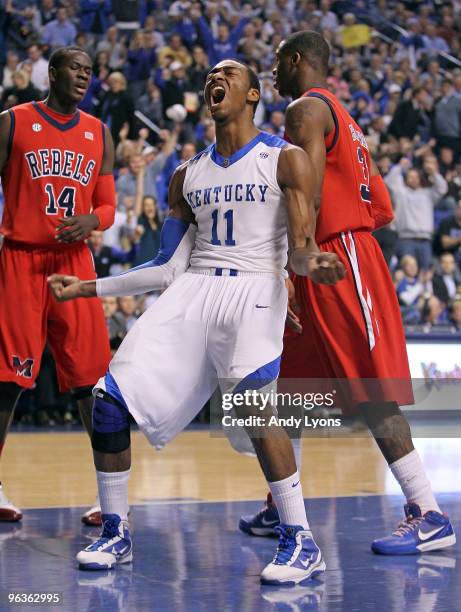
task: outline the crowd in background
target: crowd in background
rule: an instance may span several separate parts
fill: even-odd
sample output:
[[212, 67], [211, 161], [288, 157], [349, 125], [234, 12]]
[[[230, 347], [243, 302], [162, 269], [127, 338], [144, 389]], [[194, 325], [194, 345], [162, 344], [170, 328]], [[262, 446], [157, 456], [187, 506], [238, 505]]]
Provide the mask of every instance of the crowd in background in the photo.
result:
[[[454, 332], [461, 327], [461, 2], [425, 2], [298, 0], [219, 0], [212, 2], [134, 0], [5, 0], [0, 11], [0, 110], [5, 110], [16, 104], [45, 97], [47, 89], [47, 58], [55, 47], [77, 43], [92, 57], [94, 76], [81, 108], [101, 118], [109, 126], [116, 146], [117, 211], [114, 226], [103, 234], [95, 232], [89, 241], [100, 277], [151, 260], [158, 249], [160, 229], [167, 207], [167, 186], [175, 168], [214, 141], [214, 126], [204, 103], [203, 90], [207, 71], [215, 62], [234, 57], [251, 65], [260, 77], [262, 95], [255, 119], [258, 127], [283, 137], [284, 111], [289, 101], [280, 97], [273, 87], [271, 73], [275, 49], [288, 33], [305, 29], [321, 31], [331, 46], [331, 66], [327, 83], [363, 129], [371, 151], [391, 193], [396, 216], [393, 223], [375, 233], [394, 278], [403, 318], [408, 329]], [[104, 298], [104, 308], [113, 351], [144, 308], [158, 297], [154, 294], [139, 298]]]

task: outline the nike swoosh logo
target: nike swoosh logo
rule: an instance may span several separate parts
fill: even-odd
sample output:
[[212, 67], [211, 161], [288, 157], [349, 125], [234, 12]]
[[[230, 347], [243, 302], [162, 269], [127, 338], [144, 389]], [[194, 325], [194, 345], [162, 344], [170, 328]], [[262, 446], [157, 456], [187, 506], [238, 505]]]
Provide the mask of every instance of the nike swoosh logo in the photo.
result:
[[300, 481], [298, 480], [297, 482], [292, 484], [292, 488], [293, 488], [299, 485]]
[[259, 309], [265, 309], [270, 308], [270, 306], [260, 305], [256, 304], [255, 307]]
[[261, 519], [263, 526], [270, 527], [274, 526], [278, 524], [279, 524], [279, 520], [267, 521], [263, 516]]
[[420, 540], [424, 542], [443, 530], [445, 526], [445, 525], [429, 532], [422, 532], [420, 529], [418, 532], [418, 536]]

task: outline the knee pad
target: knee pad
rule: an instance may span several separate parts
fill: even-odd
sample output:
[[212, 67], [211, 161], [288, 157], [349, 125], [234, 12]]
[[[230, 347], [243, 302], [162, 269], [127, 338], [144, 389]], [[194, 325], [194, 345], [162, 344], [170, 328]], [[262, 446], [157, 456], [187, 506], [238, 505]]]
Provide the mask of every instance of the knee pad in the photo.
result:
[[98, 389], [95, 397], [95, 401], [93, 409], [92, 430], [92, 435], [91, 440], [93, 449], [99, 452], [106, 453], [119, 453], [130, 447], [130, 414], [125, 406], [106, 392]]
[[72, 390], [71, 393], [72, 396], [76, 401], [84, 399], [92, 396], [92, 391], [93, 387], [91, 386], [86, 386], [84, 387], [80, 387]]

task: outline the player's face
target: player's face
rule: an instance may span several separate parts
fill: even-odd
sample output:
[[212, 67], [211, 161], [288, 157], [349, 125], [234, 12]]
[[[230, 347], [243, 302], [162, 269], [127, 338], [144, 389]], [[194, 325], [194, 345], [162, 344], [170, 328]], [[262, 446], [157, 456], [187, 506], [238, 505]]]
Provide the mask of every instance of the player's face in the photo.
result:
[[274, 86], [281, 96], [290, 96], [290, 82], [293, 76], [293, 70], [290, 56], [282, 51], [284, 43], [282, 42], [277, 49], [275, 57], [275, 64], [273, 70], [273, 74]]
[[64, 99], [78, 104], [84, 98], [90, 83], [92, 71], [91, 61], [86, 54], [77, 52], [69, 53], [59, 68], [54, 73], [52, 80], [52, 84], [55, 92]]
[[248, 76], [244, 67], [235, 61], [227, 60], [216, 65], [208, 74], [205, 86], [205, 100], [213, 118], [217, 122], [223, 122], [240, 115], [245, 108], [247, 101], [255, 90], [249, 88]]

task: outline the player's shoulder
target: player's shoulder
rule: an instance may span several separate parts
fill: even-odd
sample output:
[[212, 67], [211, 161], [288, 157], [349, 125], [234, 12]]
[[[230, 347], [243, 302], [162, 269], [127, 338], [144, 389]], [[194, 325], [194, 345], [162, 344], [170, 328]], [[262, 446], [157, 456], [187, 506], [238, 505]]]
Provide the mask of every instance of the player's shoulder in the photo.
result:
[[198, 153], [189, 160], [180, 165], [177, 170], [182, 169], [186, 171], [188, 167], [191, 167], [197, 164], [201, 161], [204, 161], [212, 155], [214, 148], [214, 144], [212, 144], [207, 147], [198, 152]]
[[278, 136], [265, 131], [260, 131], [258, 138], [260, 143], [264, 146], [270, 148], [283, 149], [288, 146], [288, 142], [282, 138]]
[[94, 125], [92, 126], [98, 127], [104, 131], [105, 127], [105, 124], [98, 118], [80, 109], [79, 108], [78, 113], [79, 111], [80, 121], [86, 122], [89, 125]]
[[322, 94], [317, 94], [317, 92], [312, 92], [293, 101], [289, 104], [286, 110], [286, 121], [297, 124], [298, 122], [304, 123], [310, 120], [313, 124], [321, 119], [329, 117], [332, 107], [332, 103], [330, 99]]
[[17, 115], [36, 114], [36, 104], [35, 100], [30, 102], [22, 103], [23, 104], [16, 105], [5, 111], [2, 114], [6, 113], [10, 115]]

